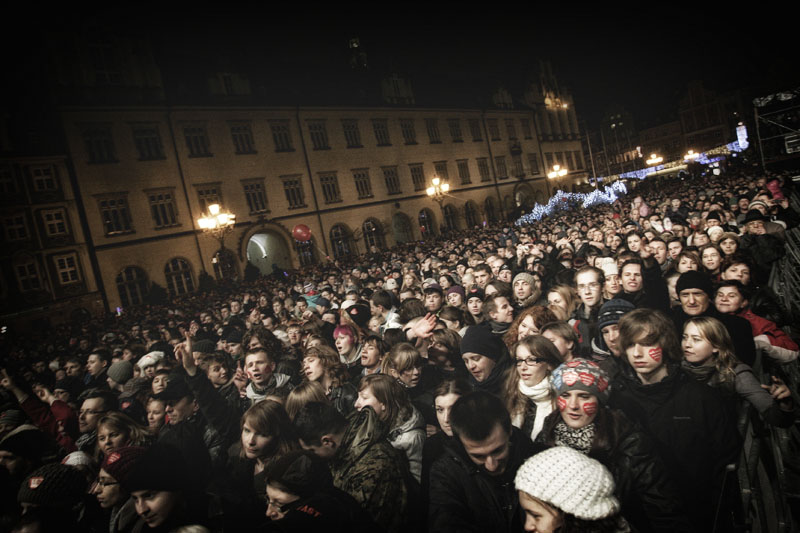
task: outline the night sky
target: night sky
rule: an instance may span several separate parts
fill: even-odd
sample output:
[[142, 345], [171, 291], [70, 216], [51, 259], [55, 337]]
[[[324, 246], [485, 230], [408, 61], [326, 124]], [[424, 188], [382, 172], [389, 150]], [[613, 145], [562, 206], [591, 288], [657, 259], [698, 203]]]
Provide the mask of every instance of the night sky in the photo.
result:
[[[484, 10], [470, 11], [456, 5], [447, 11], [394, 3], [379, 11], [360, 11], [355, 3], [345, 5], [352, 13], [314, 11], [310, 6], [302, 12], [278, 12], [264, 8], [249, 9], [220, 4], [218, 10], [203, 9], [192, 3], [192, 8], [151, 11], [135, 4], [89, 14], [67, 9], [39, 19], [19, 18], [22, 27], [68, 31], [82, 20], [144, 28], [160, 36], [160, 46], [223, 63], [265, 66], [276, 73], [273, 83], [280, 84], [282, 76], [315, 84], [332, 83], [347, 70], [347, 39], [359, 36], [374, 74], [394, 70], [410, 76], [415, 89], [438, 93], [440, 99], [458, 88], [492, 87], [502, 82], [513, 94], [521, 89], [526, 77], [537, 67], [539, 59], [549, 60], [561, 83], [572, 91], [580, 117], [594, 126], [604, 110], [618, 104], [632, 113], [640, 127], [672, 119], [687, 81], [697, 78], [712, 90], [746, 89], [746, 93], [756, 95], [800, 85], [800, 73], [793, 17], [760, 3], [761, 14], [727, 11], [723, 14], [660, 3], [677, 14], [636, 14], [610, 6], [590, 12], [563, 4], [560, 9], [571, 16], [510, 3], [486, 5]], [[2, 42], [23, 63], [29, 49], [7, 33]], [[389, 8], [403, 9], [393, 14]]]

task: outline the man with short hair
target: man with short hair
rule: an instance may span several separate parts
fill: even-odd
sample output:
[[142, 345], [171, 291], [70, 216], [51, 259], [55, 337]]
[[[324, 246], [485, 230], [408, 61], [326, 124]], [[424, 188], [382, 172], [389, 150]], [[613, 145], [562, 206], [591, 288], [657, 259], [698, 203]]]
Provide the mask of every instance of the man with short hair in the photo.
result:
[[648, 265], [641, 258], [633, 258], [624, 262], [621, 268], [621, 280], [623, 291], [617, 296], [631, 302], [638, 308], [645, 307], [665, 311], [669, 310], [669, 299], [666, 284], [661, 276], [661, 270], [657, 263], [651, 258]]
[[481, 289], [485, 290], [489, 282], [492, 281], [493, 274], [490, 266], [485, 263], [482, 263], [474, 267], [473, 273], [475, 278], [475, 282]]
[[571, 317], [571, 324], [578, 334], [579, 338], [579, 345], [576, 350], [581, 356], [586, 357], [590, 356], [592, 350], [591, 345], [592, 340], [597, 336], [597, 318], [600, 308], [604, 302], [602, 291], [605, 281], [604, 272], [598, 268], [586, 265], [577, 271], [574, 278], [581, 303]]
[[444, 454], [435, 460], [430, 470], [430, 481], [428, 525], [431, 532], [515, 532], [523, 530], [517, 496], [513, 483], [517, 470], [527, 458], [542, 450], [544, 446], [533, 444], [527, 436], [511, 424], [510, 416], [499, 398], [486, 392], [476, 391], [460, 397], [452, 407], [450, 421], [454, 437], [445, 447]]
[[107, 377], [107, 369], [111, 361], [111, 354], [106, 348], [97, 348], [91, 352], [87, 359], [86, 368], [87, 373], [83, 380], [87, 388], [108, 388]]
[[110, 411], [117, 411], [119, 407], [117, 397], [111, 392], [107, 390], [92, 389], [82, 396], [83, 400], [78, 415], [78, 428], [80, 435], [75, 443], [76, 447], [81, 451], [94, 454], [97, 440], [97, 424], [104, 414]]
[[392, 295], [386, 290], [377, 290], [370, 296], [370, 306], [372, 316], [379, 317], [381, 324], [379, 328], [379, 333], [382, 336], [386, 329], [400, 328], [401, 326], [397, 309], [394, 307]]
[[514, 308], [506, 295], [499, 293], [495, 293], [485, 298], [483, 308], [483, 313], [487, 319], [487, 323], [491, 326], [492, 333], [496, 335], [502, 335], [506, 333], [514, 319]]
[[536, 304], [541, 296], [541, 279], [538, 274], [534, 274], [527, 272], [520, 272], [514, 277], [512, 286], [514, 301], [519, 311]]
[[350, 416], [349, 421], [331, 405], [311, 401], [300, 409], [293, 421], [301, 446], [328, 461], [335, 487], [349, 494], [388, 532], [398, 532], [406, 530], [408, 493], [406, 482], [408, 474], [401, 452], [393, 447], [378, 428], [380, 423], [374, 410], [368, 406]]
[[443, 292], [438, 283], [432, 283], [423, 290], [424, 298], [424, 305], [427, 311], [432, 314], [438, 314], [443, 305]]
[[727, 329], [732, 341], [737, 358], [742, 362], [751, 366], [755, 363], [756, 356], [755, 347], [750, 323], [742, 317], [721, 313], [711, 304], [714, 296], [713, 286], [710, 278], [705, 274], [698, 271], [691, 270], [681, 274], [676, 283], [676, 290], [682, 306], [674, 310], [672, 317], [678, 332], [682, 334], [684, 325], [688, 319], [699, 316], [707, 316], [718, 319]]
[[258, 348], [249, 351], [245, 357], [244, 368], [250, 381], [246, 389], [246, 397], [254, 404], [264, 400], [271, 395], [279, 395], [283, 391], [287, 392], [291, 390], [290, 376], [275, 372], [276, 362], [272, 355], [262, 348]]

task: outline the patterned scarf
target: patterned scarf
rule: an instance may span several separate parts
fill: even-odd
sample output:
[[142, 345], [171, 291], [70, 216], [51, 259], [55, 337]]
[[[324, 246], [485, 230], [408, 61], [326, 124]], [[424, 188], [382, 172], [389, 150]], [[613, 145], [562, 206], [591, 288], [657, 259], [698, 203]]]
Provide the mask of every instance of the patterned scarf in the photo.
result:
[[562, 420], [554, 427], [555, 439], [555, 445], [566, 446], [586, 454], [591, 450], [596, 428], [594, 422], [580, 429], [574, 429], [567, 426]]

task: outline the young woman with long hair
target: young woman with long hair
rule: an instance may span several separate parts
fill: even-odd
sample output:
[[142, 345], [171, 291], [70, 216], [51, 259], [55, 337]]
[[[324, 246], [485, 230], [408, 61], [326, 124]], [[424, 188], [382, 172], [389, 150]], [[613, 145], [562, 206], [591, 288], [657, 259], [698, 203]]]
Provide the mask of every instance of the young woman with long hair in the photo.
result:
[[523, 309], [514, 320], [508, 330], [504, 335], [503, 339], [509, 350], [518, 342], [531, 335], [538, 335], [542, 326], [548, 323], [558, 321], [558, 317], [547, 307], [538, 305], [534, 305]]
[[508, 375], [503, 394], [506, 406], [511, 416], [512, 424], [522, 429], [533, 441], [542, 429], [545, 419], [555, 408], [556, 397], [551, 384], [551, 374], [562, 362], [561, 355], [551, 341], [539, 335], [523, 338], [510, 350], [515, 361], [515, 367]]
[[[780, 378], [773, 376], [771, 385], [762, 385], [751, 368], [737, 360], [730, 336], [724, 325], [715, 318], [702, 316], [689, 319], [684, 326], [682, 342], [683, 354], [682, 368], [691, 375], [700, 381], [721, 390], [732, 400], [739, 398], [747, 400], [761, 415], [768, 423], [782, 427], [790, 427], [796, 418], [792, 396], [790, 391]], [[737, 402], [733, 401], [729, 404], [735, 413]]]
[[575, 290], [571, 286], [565, 285], [556, 285], [549, 290], [546, 295], [549, 309], [561, 320], [568, 320], [572, 315], [580, 303], [580, 300], [577, 295]]
[[97, 447], [96, 458], [100, 461], [115, 449], [125, 446], [145, 446], [151, 444], [152, 436], [148, 428], [141, 425], [131, 418], [123, 413], [115, 411], [110, 411], [103, 415], [97, 423]]

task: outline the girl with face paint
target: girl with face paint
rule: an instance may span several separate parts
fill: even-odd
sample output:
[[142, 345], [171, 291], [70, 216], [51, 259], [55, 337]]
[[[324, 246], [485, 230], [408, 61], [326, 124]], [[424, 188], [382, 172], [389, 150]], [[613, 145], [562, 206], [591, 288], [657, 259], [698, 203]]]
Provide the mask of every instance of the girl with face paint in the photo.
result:
[[542, 431], [536, 440], [549, 446], [567, 446], [599, 461], [611, 471], [616, 482], [615, 496], [620, 500], [626, 518], [636, 530], [651, 531], [663, 527], [680, 530], [690, 529], [687, 518], [683, 513], [678, 493], [651, 439], [637, 428], [621, 413], [608, 407], [610, 388], [608, 374], [595, 363], [579, 358], [561, 365], [553, 371], [552, 382], [557, 398], [557, 409], [546, 418]]

